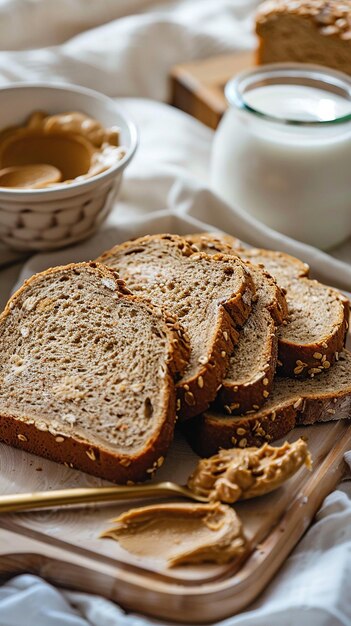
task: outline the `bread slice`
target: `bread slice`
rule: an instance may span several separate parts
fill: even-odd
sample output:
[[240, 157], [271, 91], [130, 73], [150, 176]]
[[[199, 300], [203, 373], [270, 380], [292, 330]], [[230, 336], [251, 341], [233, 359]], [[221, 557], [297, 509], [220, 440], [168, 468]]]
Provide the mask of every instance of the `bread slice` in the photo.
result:
[[286, 320], [278, 331], [279, 351], [278, 374], [286, 376], [313, 377], [329, 367], [334, 363], [345, 344], [349, 315], [349, 302], [340, 292], [317, 281], [308, 278], [309, 267], [294, 257], [272, 251], [249, 249], [239, 251], [240, 257], [253, 263], [262, 264], [268, 272], [276, 278], [278, 283], [285, 291], [289, 314]]
[[263, 408], [249, 415], [235, 416], [229, 416], [211, 409], [186, 425], [186, 434], [194, 450], [201, 456], [210, 456], [217, 453], [220, 448], [259, 446], [266, 442], [274, 441], [284, 436], [297, 425], [351, 418], [351, 353], [346, 350], [339, 354], [339, 359], [333, 367], [311, 380], [281, 378], [276, 378], [271, 394]]
[[309, 278], [310, 266], [297, 258], [282, 252], [263, 249], [249, 248], [242, 245], [236, 248], [236, 239], [233, 238], [234, 249], [237, 254], [245, 257], [255, 264], [264, 267], [271, 275], [275, 277], [278, 283], [284, 284], [293, 279]]
[[0, 441], [118, 483], [143, 480], [161, 465], [172, 439], [175, 419], [175, 377], [184, 371], [189, 353], [187, 341], [181, 328], [174, 318], [166, 318], [161, 310], [140, 298], [131, 295], [116, 273], [95, 263], [81, 263], [50, 269], [29, 279], [11, 299], [0, 317], [0, 340], [2, 348], [0, 356]]
[[211, 256], [195, 251], [185, 240], [176, 235], [154, 235], [145, 237], [119, 245], [102, 255], [98, 260], [102, 263], [117, 270], [132, 291], [150, 298], [154, 303], [161, 304], [169, 311], [177, 316], [190, 338], [191, 352], [189, 364], [182, 378], [177, 384], [178, 415], [183, 419], [197, 415], [207, 408], [214, 399], [225, 374], [233, 347], [238, 339], [238, 327], [243, 325], [250, 313], [254, 287], [250, 273], [241, 260], [232, 256], [218, 255]]
[[258, 57], [258, 63], [294, 62], [315, 63], [351, 74], [351, 7], [349, 1], [339, 0], [270, 0], [260, 5], [256, 18], [256, 31], [259, 38]]
[[[349, 302], [339, 291], [309, 278], [309, 266], [298, 259], [285, 253], [268, 250], [244, 247], [235, 238], [228, 235], [215, 234], [216, 250], [225, 249], [227, 254], [231, 245], [234, 254], [263, 268], [273, 276], [285, 293], [289, 314], [282, 326], [278, 330], [278, 374], [285, 376], [313, 377], [332, 365], [345, 344], [349, 315]], [[211, 234], [194, 236], [205, 241]]]
[[[264, 270], [254, 265], [247, 264], [256, 288], [256, 300], [253, 305], [251, 313], [240, 334], [239, 340], [231, 356], [227, 372], [216, 400], [216, 404], [223, 407], [228, 414], [239, 414], [258, 409], [263, 405], [270, 393], [276, 368], [278, 348], [277, 328], [283, 321], [287, 315], [287, 307], [284, 295], [277, 285], [275, 280]], [[230, 237], [228, 237], [229, 244], [214, 236], [209, 235], [188, 235], [186, 239], [200, 250], [210, 253], [216, 253], [220, 251], [231, 253]]]

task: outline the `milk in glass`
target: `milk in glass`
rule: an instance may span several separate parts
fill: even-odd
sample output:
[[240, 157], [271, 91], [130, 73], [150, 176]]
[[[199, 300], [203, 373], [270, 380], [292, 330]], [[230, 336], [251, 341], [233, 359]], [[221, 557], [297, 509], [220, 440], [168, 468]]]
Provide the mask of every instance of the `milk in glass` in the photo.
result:
[[213, 189], [229, 203], [249, 213], [267, 225], [294, 238], [322, 248], [331, 248], [351, 235], [351, 94], [349, 78], [341, 74], [314, 66], [290, 66], [280, 65], [263, 67], [244, 74], [228, 84], [226, 92], [230, 105], [217, 131], [213, 145], [211, 180]]

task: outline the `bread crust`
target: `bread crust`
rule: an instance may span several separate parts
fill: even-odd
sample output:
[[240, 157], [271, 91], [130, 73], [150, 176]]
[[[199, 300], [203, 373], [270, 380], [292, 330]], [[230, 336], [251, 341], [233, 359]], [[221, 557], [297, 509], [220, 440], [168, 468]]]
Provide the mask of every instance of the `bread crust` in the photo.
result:
[[[51, 434], [49, 430], [44, 432], [36, 427], [34, 423], [25, 422], [12, 415], [4, 414], [0, 415], [0, 440], [6, 444], [84, 472], [118, 484], [130, 484], [136, 482], [141, 482], [152, 477], [155, 472], [162, 464], [173, 439], [175, 408], [175, 395], [172, 387], [170, 393], [167, 414], [162, 430], [149, 444], [146, 450], [135, 456], [126, 456], [114, 454], [110, 451], [100, 446], [84, 440], [78, 437], [56, 434]], [[63, 442], [58, 443], [57, 438], [64, 438]]]
[[208, 411], [201, 416], [185, 425], [185, 433], [193, 449], [201, 456], [210, 456], [217, 453], [220, 448], [259, 446], [266, 442], [276, 441], [285, 435], [297, 425], [305, 425], [342, 419], [349, 419], [351, 415], [351, 371], [349, 386], [318, 394], [306, 391], [292, 396], [286, 401], [275, 404], [270, 404], [266, 409], [264, 405], [261, 410], [245, 416], [231, 417], [212, 411]]
[[[233, 249], [239, 256], [243, 257], [252, 263], [257, 265], [263, 269], [266, 269], [265, 259], [267, 262], [269, 268], [269, 263], [275, 263], [289, 269], [289, 277], [298, 279], [301, 278], [309, 278], [310, 268], [308, 264], [293, 256], [283, 252], [257, 248], [249, 248], [242, 245], [238, 248]], [[268, 270], [272, 276], [274, 273], [272, 270]]]
[[[180, 420], [185, 420], [199, 414], [205, 410], [215, 398], [226, 372], [233, 347], [238, 341], [238, 328], [244, 324], [251, 310], [251, 298], [255, 290], [251, 277], [245, 266], [239, 258], [235, 263], [243, 272], [244, 279], [239, 291], [233, 295], [231, 299], [221, 302], [218, 309], [213, 342], [208, 353], [205, 357], [207, 361], [201, 364], [195, 374], [180, 380], [177, 384], [177, 414]], [[195, 255], [197, 260], [203, 259], [211, 263], [233, 260], [231, 255], [216, 254], [210, 256], [195, 249], [184, 239], [176, 235], [163, 234], [147, 236], [116, 246], [99, 257], [98, 262], [107, 263], [118, 269], [118, 262], [117, 255], [123, 255], [131, 249], [146, 246], [151, 242], [159, 243], [161, 249], [165, 241], [170, 245], [178, 248], [184, 256], [191, 257]]]
[[33, 416], [21, 418], [13, 414], [5, 413], [0, 414], [0, 440], [7, 444], [108, 480], [119, 483], [138, 482], [150, 478], [162, 463], [173, 438], [176, 410], [176, 397], [174, 377], [182, 374], [188, 362], [189, 344], [187, 337], [181, 326], [174, 317], [166, 315], [163, 311], [138, 296], [133, 296], [115, 271], [95, 262], [66, 265], [49, 269], [28, 279], [9, 301], [0, 317], [0, 328], [29, 286], [40, 278], [63, 272], [84, 268], [102, 278], [113, 279], [120, 297], [136, 303], [141, 303], [154, 314], [158, 321], [160, 317], [164, 323], [164, 329], [168, 337], [168, 356], [165, 364], [167, 368], [164, 378], [165, 398], [163, 413], [158, 426], [151, 434], [143, 449], [139, 450], [132, 454], [125, 454], [111, 451], [106, 445], [88, 440], [80, 434], [67, 432], [58, 428], [52, 429], [49, 422], [41, 418], [36, 421]]
[[256, 55], [257, 63], [262, 64], [277, 62], [301, 62], [323, 65], [351, 74], [350, 51], [351, 27], [351, 12], [349, 3], [339, 0], [268, 0], [260, 5], [256, 14], [256, 33], [258, 37], [258, 47]]
[[[277, 440], [284, 436], [296, 426], [296, 415], [293, 407], [287, 406], [280, 408], [273, 422], [269, 413], [258, 418], [253, 415], [230, 417], [224, 414], [207, 412], [185, 425], [185, 434], [193, 450], [201, 457], [213, 456], [222, 448], [260, 446], [264, 443]], [[216, 419], [217, 415], [224, 419]]]
[[176, 385], [177, 399], [177, 413], [181, 421], [186, 420], [206, 410], [215, 398], [220, 388], [228, 367], [228, 363], [230, 355], [233, 351], [234, 345], [238, 342], [239, 334], [233, 324], [233, 319], [223, 306], [218, 315], [217, 330], [215, 340], [212, 345], [211, 351], [211, 355], [207, 363], [203, 364], [197, 375], [187, 379], [185, 383], [181, 381]]
[[[220, 389], [228, 368], [230, 356], [239, 339], [239, 330], [247, 320], [251, 309], [251, 303], [245, 302], [245, 295], [248, 289], [254, 294], [255, 288], [250, 275], [248, 274], [246, 283], [240, 292], [236, 294], [229, 300], [222, 303], [218, 310], [215, 338], [210, 350], [211, 354], [207, 363], [203, 365], [197, 375], [187, 378], [186, 382], [180, 381], [177, 385], [177, 398], [180, 402], [178, 411], [181, 420], [185, 420], [201, 413], [208, 408]], [[211, 258], [214, 262], [226, 260], [231, 255], [224, 255], [219, 253], [210, 257], [206, 254], [200, 254], [200, 258], [206, 259]], [[199, 385], [200, 376], [203, 381], [203, 386]]]
[[307, 20], [314, 29], [322, 35], [326, 36], [339, 38], [343, 41], [348, 41], [349, 37], [344, 35], [350, 32], [350, 21], [347, 19], [350, 15], [350, 10], [343, 0], [265, 0], [259, 7], [256, 13], [256, 32], [258, 36], [265, 35], [265, 26], [276, 23], [277, 18], [288, 16], [299, 19]]
[[[349, 326], [349, 316], [350, 310], [349, 301], [337, 290], [309, 278], [309, 267], [298, 259], [278, 252], [255, 249], [240, 250], [240, 256], [254, 263], [256, 254], [261, 258], [280, 260], [291, 267], [290, 288], [288, 279], [282, 282], [277, 276], [277, 281], [288, 295], [288, 305], [289, 299], [293, 300], [293, 283], [297, 280], [300, 286], [305, 286], [307, 292], [314, 284], [328, 292], [334, 301], [334, 305], [337, 309], [337, 321], [328, 334], [321, 335], [318, 341], [307, 343], [301, 343], [290, 341], [282, 335], [284, 328], [278, 331], [278, 364], [277, 373], [282, 376], [306, 378], [314, 376], [323, 371], [322, 359], [331, 365], [337, 360], [338, 354], [344, 349], [347, 331]], [[285, 323], [289, 323], [289, 316]], [[320, 354], [320, 358], [315, 357]], [[289, 297], [290, 289], [292, 290]]]
[[[262, 268], [247, 262], [247, 267], [253, 278], [256, 288], [256, 297], [259, 292], [258, 284], [254, 279], [264, 283], [271, 294], [268, 302], [263, 305], [258, 299], [253, 305], [251, 316], [255, 315], [256, 308], [260, 313], [260, 308], [268, 313], [265, 341], [264, 361], [258, 373], [253, 372], [251, 380], [241, 383], [229, 376], [225, 377], [215, 402], [216, 406], [223, 407], [229, 415], [241, 414], [262, 407], [271, 390], [276, 369], [278, 352], [277, 327], [282, 324], [288, 313], [287, 306], [284, 294], [270, 274]], [[187, 241], [197, 250], [206, 252], [210, 254], [222, 253], [235, 255], [241, 247], [239, 240], [227, 235], [207, 233], [197, 233], [186, 236]], [[237, 246], [234, 252], [232, 246]]]
[[194, 233], [186, 235], [184, 238], [190, 245], [195, 252], [205, 252], [209, 254], [214, 254], [218, 253], [227, 254], [235, 254], [235, 250], [239, 250], [242, 245], [240, 240], [224, 233], [205, 232], [203, 233]]
[[265, 402], [271, 391], [275, 375], [278, 357], [278, 341], [276, 335], [276, 327], [272, 319], [267, 329], [268, 333], [265, 354], [265, 369], [255, 379], [243, 384], [235, 384], [234, 380], [225, 378], [215, 403], [216, 405], [224, 408], [225, 412], [229, 415], [240, 415], [261, 407]]

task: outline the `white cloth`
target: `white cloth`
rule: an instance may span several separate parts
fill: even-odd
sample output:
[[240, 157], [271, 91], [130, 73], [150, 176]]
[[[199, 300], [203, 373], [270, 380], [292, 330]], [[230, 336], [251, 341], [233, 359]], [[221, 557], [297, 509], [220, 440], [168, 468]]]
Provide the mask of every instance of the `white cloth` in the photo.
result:
[[[124, 0], [0, 0], [0, 45], [8, 52], [0, 52], [0, 86], [18, 80], [61, 80], [82, 84], [119, 98], [118, 104], [136, 119], [141, 132], [141, 143], [135, 159], [127, 170], [120, 198], [108, 221], [97, 235], [80, 245], [55, 253], [34, 255], [20, 268], [13, 267], [0, 272], [0, 307], [16, 285], [34, 272], [55, 264], [91, 258], [118, 241], [141, 234], [170, 231], [182, 233], [207, 228], [223, 229], [254, 245], [283, 249], [299, 256], [312, 265], [314, 276], [351, 291], [351, 267], [326, 254], [282, 236], [258, 223], [238, 209], [231, 209], [208, 190], [208, 177], [212, 132], [188, 116], [155, 100], [168, 100], [167, 70], [175, 63], [252, 46], [254, 40], [251, 32], [252, 12], [259, 0], [184, 0], [180, 1]], [[348, 483], [327, 498], [314, 524], [265, 593], [249, 610], [225, 622], [229, 626], [334, 626], [351, 624], [350, 586], [351, 576], [351, 490]], [[88, 624], [110, 626], [143, 626], [151, 621], [135, 616], [126, 616], [119, 608], [103, 599], [76, 593], [59, 592], [34, 576], [21, 576], [0, 587], [0, 626], [82, 626]], [[345, 244], [334, 254], [345, 261], [351, 261], [350, 244]], [[55, 47], [41, 48], [49, 44]]]

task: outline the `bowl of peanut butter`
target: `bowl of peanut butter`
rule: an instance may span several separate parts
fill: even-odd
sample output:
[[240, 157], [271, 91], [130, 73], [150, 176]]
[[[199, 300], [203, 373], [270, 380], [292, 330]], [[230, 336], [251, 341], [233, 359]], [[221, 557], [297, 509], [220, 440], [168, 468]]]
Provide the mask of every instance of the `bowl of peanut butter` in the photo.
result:
[[19, 83], [0, 89], [0, 239], [10, 247], [21, 250], [51, 250], [67, 246], [89, 237], [95, 232], [106, 218], [116, 201], [124, 170], [133, 158], [138, 142], [138, 133], [135, 125], [118, 107], [113, 100], [95, 91], [76, 86], [54, 84], [50, 85]]

